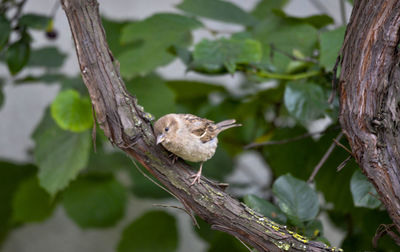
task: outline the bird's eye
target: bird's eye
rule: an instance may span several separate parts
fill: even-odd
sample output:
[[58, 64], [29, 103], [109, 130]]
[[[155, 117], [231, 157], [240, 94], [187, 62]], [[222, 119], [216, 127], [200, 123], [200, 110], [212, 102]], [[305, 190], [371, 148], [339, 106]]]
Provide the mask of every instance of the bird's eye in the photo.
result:
[[167, 126], [165, 129], [166, 132], [170, 130], [169, 129]]

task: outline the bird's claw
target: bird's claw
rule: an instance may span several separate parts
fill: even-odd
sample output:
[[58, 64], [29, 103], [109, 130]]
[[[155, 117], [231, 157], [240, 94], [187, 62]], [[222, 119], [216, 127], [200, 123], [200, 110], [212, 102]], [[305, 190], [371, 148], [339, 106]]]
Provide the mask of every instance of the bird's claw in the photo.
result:
[[171, 153], [170, 155], [169, 153], [169, 158], [172, 159], [172, 164], [173, 164], [180, 158], [178, 156], [173, 153]]
[[193, 175], [192, 174], [191, 178], [194, 178], [191, 184], [189, 185], [191, 186], [195, 184], [196, 182], [199, 183], [200, 183], [201, 179], [201, 173], [197, 173]]

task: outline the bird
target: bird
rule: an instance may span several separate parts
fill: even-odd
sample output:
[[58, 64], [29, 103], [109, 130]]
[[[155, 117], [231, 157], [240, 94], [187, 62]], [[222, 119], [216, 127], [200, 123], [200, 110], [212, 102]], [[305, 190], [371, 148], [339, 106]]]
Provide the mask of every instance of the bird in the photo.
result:
[[200, 182], [202, 171], [203, 163], [214, 156], [218, 143], [217, 137], [219, 133], [229, 128], [243, 126], [240, 124], [236, 124], [236, 120], [234, 119], [225, 120], [215, 124], [213, 121], [190, 114], [179, 114], [171, 113], [163, 116], [156, 121], [154, 125], [154, 130], [156, 137], [156, 145], [160, 144], [171, 153], [185, 160], [193, 162], [200, 162], [200, 167], [198, 172], [192, 176], [193, 180], [190, 186]]

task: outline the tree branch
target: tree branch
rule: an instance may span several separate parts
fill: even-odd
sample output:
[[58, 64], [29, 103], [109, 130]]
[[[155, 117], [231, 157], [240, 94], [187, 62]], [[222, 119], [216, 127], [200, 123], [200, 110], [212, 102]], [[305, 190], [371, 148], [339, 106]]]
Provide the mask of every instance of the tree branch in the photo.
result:
[[187, 207], [215, 228], [229, 233], [260, 251], [279, 251], [283, 249], [289, 251], [339, 251], [319, 242], [310, 241], [300, 235], [296, 234], [258, 214], [223, 191], [216, 183], [203, 179], [201, 183], [190, 187], [190, 177], [193, 173], [188, 165], [181, 161], [173, 164], [168, 157], [168, 153], [161, 147], [155, 144], [155, 139], [151, 123], [142, 107], [138, 105], [136, 99], [127, 92], [119, 72], [118, 65], [115, 61], [106, 42], [104, 32], [99, 15], [97, 0], [62, 0], [62, 5], [69, 22], [83, 79], [88, 90], [96, 113], [97, 121], [107, 137], [112, 143], [137, 160], [156, 178]]
[[340, 80], [340, 122], [351, 147], [355, 158], [365, 174], [375, 187], [397, 230], [400, 231], [400, 136], [399, 132], [400, 120], [400, 73], [398, 48], [400, 37], [400, 1], [396, 0], [379, 1], [371, 0], [356, 0], [347, 29], [341, 53], [342, 58]]

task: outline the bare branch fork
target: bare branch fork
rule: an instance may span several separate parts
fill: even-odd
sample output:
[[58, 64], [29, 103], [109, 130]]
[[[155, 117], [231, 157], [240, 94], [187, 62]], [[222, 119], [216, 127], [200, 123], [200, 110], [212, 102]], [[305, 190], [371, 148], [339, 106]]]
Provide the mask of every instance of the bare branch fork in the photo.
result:
[[190, 186], [190, 177], [193, 173], [188, 165], [180, 161], [173, 164], [164, 149], [156, 145], [152, 127], [144, 110], [127, 91], [120, 75], [118, 67], [107, 44], [98, 9], [98, 4], [96, 0], [60, 0], [69, 22], [77, 54], [83, 80], [89, 92], [99, 125], [111, 142], [130, 156], [136, 159], [170, 191], [178, 198], [185, 208], [189, 209], [216, 228], [232, 235], [260, 251], [336, 251], [320, 242], [310, 241], [299, 235], [294, 233], [266, 218], [261, 216], [226, 193], [216, 184], [210, 181], [204, 180], [198, 185]]

